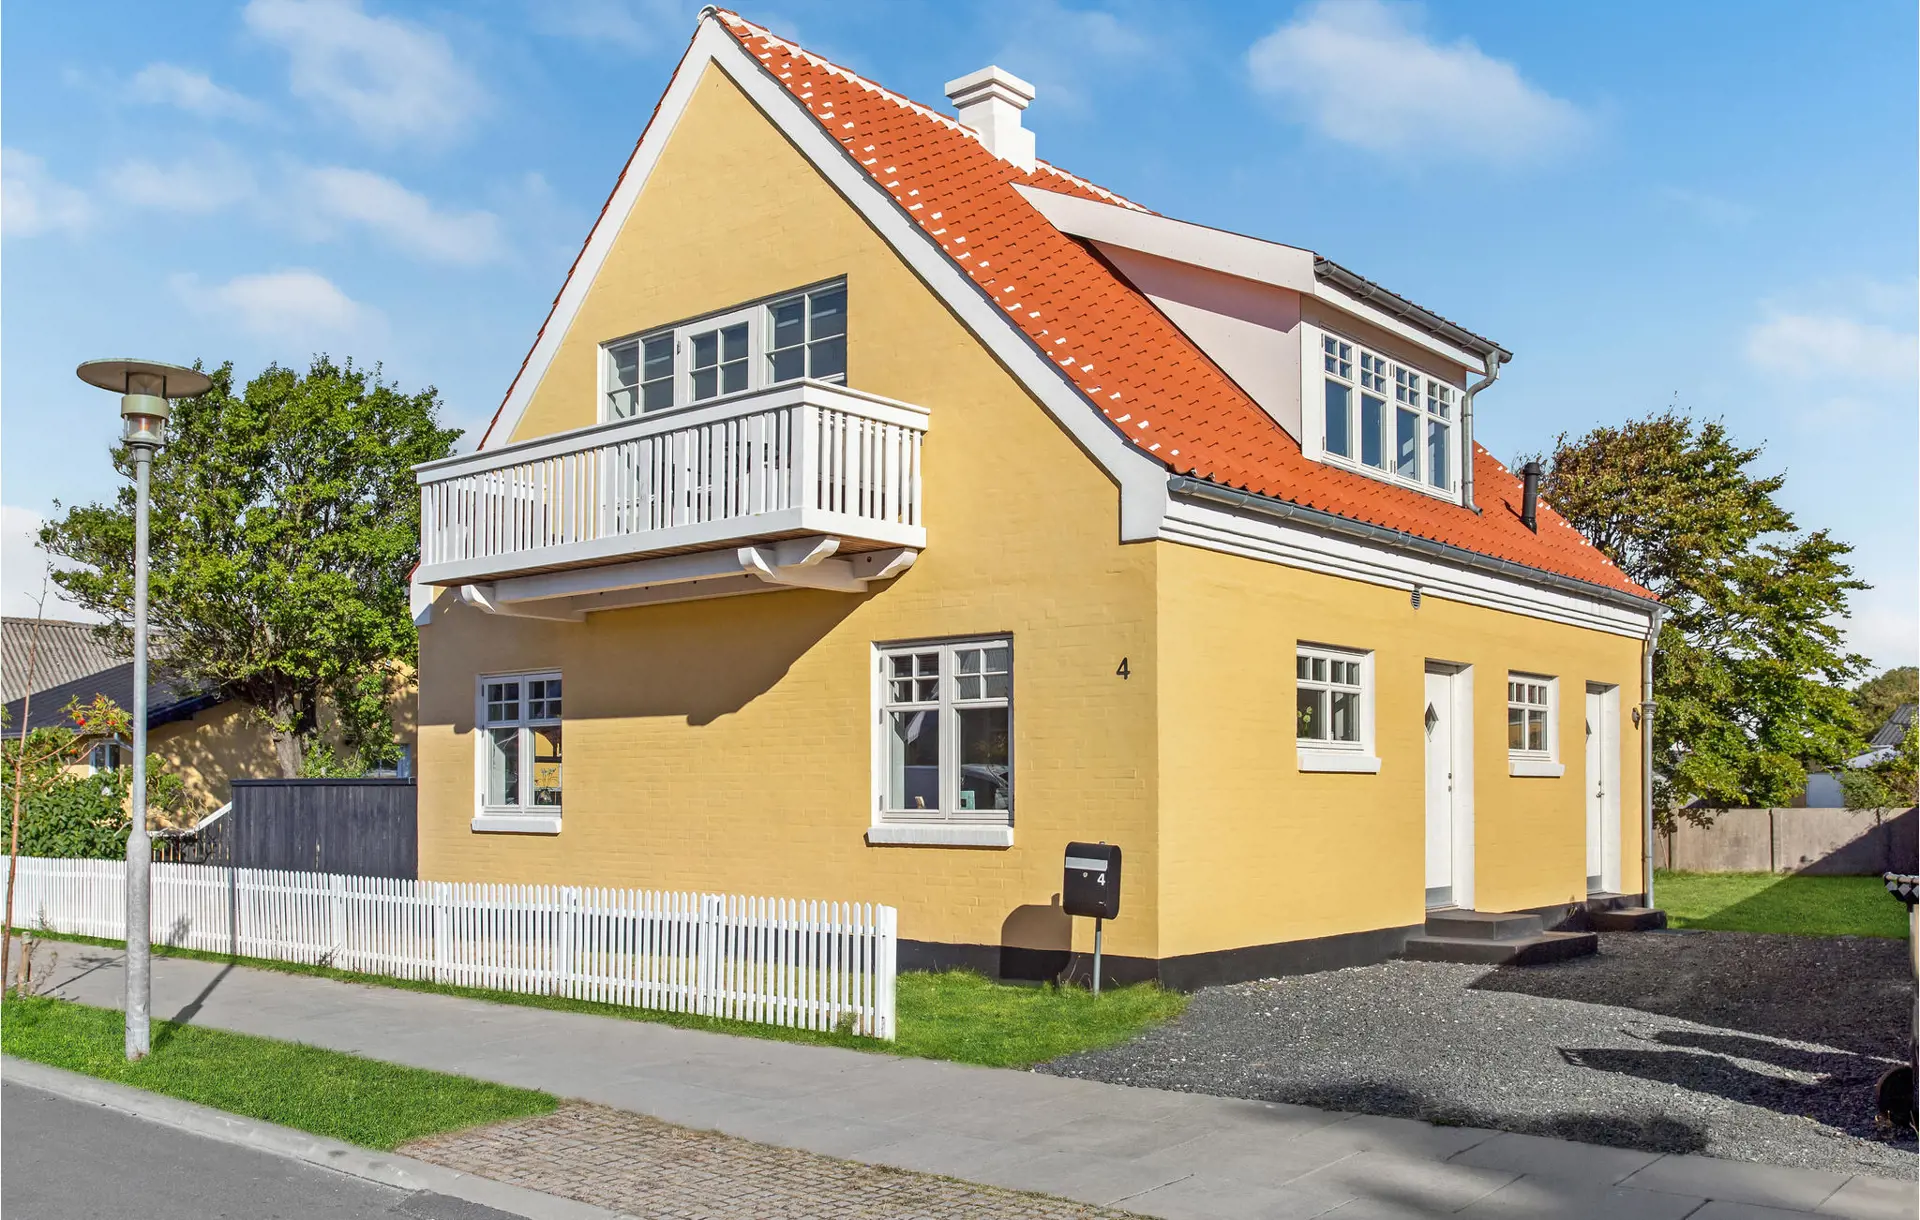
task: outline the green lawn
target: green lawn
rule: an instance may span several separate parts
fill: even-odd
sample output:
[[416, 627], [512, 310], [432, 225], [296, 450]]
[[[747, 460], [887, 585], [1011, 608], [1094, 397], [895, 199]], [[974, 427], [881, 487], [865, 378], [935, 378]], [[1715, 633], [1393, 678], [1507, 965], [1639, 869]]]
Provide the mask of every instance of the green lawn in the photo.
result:
[[[254, 968], [532, 1007], [594, 1014], [776, 1040], [817, 1044], [1001, 1067], [1024, 1067], [1066, 1054], [1113, 1045], [1180, 1014], [1188, 997], [1148, 984], [1106, 988], [1097, 1000], [1083, 989], [1000, 984], [969, 971], [901, 973], [896, 984], [897, 1039], [893, 1044], [836, 1032], [821, 1032], [627, 1007], [552, 996], [501, 992], [360, 974], [322, 967], [244, 958], [155, 945], [154, 954], [240, 964]], [[35, 931], [38, 937], [118, 947], [121, 942]]]
[[1878, 877], [1797, 876], [1768, 873], [1656, 873], [1655, 900], [1668, 913], [1671, 927], [1826, 936], [1844, 935], [1904, 938], [1908, 935], [1908, 908], [1888, 894]]
[[548, 1094], [386, 1063], [303, 1045], [168, 1022], [154, 1022], [152, 1054], [135, 1064], [125, 1060], [122, 1013], [40, 997], [8, 997], [0, 1011], [0, 1049], [12, 1055], [383, 1151], [433, 1133], [551, 1111], [558, 1102]]

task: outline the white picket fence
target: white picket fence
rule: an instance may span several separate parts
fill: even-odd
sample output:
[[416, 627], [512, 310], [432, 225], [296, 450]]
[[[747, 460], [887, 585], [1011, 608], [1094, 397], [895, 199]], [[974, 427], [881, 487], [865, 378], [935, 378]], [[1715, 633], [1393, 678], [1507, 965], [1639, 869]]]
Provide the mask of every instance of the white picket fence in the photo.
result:
[[[895, 1038], [896, 909], [882, 905], [606, 888], [435, 882], [157, 862], [152, 866], [151, 921], [154, 943], [491, 990], [555, 995], [619, 1005], [821, 1030], [841, 1029], [887, 1041]], [[124, 940], [124, 861], [22, 858], [14, 911], [15, 927]]]

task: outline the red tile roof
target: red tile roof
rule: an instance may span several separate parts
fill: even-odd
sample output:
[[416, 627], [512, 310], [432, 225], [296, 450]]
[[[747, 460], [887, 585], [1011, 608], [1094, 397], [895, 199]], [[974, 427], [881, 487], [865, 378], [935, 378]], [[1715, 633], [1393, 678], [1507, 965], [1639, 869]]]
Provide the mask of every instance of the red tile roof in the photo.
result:
[[954, 120], [801, 49], [722, 9], [718, 19], [1015, 323], [1130, 442], [1173, 471], [1630, 593], [1649, 597], [1547, 505], [1539, 506], [1537, 534], [1520, 523], [1520, 480], [1482, 448], [1475, 445], [1476, 496], [1481, 512], [1308, 459], [1296, 441], [1135, 288], [1079, 242], [1059, 231], [1013, 189], [1015, 183], [1147, 211], [1138, 205], [1043, 161], [1030, 174], [988, 152], [974, 133]]

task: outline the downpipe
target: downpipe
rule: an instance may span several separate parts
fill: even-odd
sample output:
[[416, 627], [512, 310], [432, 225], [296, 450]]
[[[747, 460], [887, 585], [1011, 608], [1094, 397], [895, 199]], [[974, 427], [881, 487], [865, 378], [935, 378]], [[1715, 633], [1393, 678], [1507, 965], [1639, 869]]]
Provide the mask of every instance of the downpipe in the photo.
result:
[[1501, 366], [1508, 357], [1498, 350], [1485, 354], [1486, 371], [1484, 378], [1468, 384], [1462, 399], [1460, 424], [1462, 435], [1461, 504], [1476, 513], [1480, 511], [1475, 500], [1473, 405], [1477, 394], [1493, 385], [1498, 378]]

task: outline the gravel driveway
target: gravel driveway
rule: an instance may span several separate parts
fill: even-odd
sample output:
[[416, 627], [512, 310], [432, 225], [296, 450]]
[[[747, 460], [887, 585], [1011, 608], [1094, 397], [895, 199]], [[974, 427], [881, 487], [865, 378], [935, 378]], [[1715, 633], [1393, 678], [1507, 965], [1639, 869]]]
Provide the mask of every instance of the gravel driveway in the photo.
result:
[[1510, 969], [1406, 961], [1201, 990], [1180, 1019], [1119, 1047], [1064, 1057], [1038, 1070], [1111, 1082], [1427, 1119], [1667, 1152], [1691, 1152], [1815, 1169], [1914, 1177], [1916, 1142], [1874, 1130], [1874, 1080], [1905, 1053], [1914, 999], [1905, 941], [1680, 931], [1602, 936], [1599, 956], [1556, 965]]

